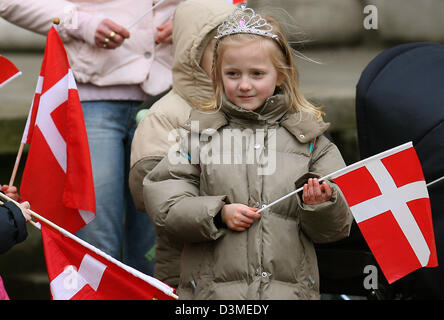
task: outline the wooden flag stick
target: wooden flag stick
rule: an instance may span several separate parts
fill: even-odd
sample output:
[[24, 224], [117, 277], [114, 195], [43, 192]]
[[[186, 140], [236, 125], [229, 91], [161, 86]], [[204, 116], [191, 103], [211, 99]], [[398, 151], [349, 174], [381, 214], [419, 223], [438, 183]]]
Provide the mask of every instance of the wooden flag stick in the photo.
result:
[[[30, 209], [28, 209], [31, 215], [40, 221], [45, 223], [65, 236], [73, 240], [87, 248], [100, 256], [113, 263], [125, 270], [134, 276], [143, 280], [155, 287], [161, 291], [177, 300], [178, 296], [174, 294], [170, 287], [165, 284], [157, 279], [147, 275], [137, 270], [126, 265], [114, 258], [95, 247], [64, 229], [38, 214]], [[4, 194], [0, 192], [0, 197], [1, 197], [18, 205], [18, 202], [17, 202]], [[40, 229], [39, 225], [34, 224], [34, 226]]]
[[444, 176], [441, 177], [433, 181], [428, 183], [426, 186], [428, 187], [444, 179]]
[[[9, 186], [13, 186], [20, 162], [23, 152], [25, 144], [23, 141], [23, 137], [22, 136], [22, 141], [20, 145], [16, 159], [14, 166], [9, 183]], [[54, 24], [57, 25], [60, 23], [60, 19], [58, 18], [54, 18], [53, 21]], [[31, 112], [28, 116], [28, 121], [31, 116]], [[32, 109], [32, 104], [31, 106], [31, 111]], [[25, 133], [26, 131], [26, 126], [25, 128]]]
[[22, 143], [21, 142], [20, 146], [16, 159], [14, 167], [12, 173], [9, 183], [9, 186], [13, 186], [14, 182], [17, 172], [21, 158], [23, 152], [24, 146], [26, 144]]
[[[346, 172], [354, 170], [360, 167], [365, 163], [375, 159], [382, 158], [388, 155], [404, 150], [413, 146], [412, 141], [408, 142], [388, 150], [382, 152], [378, 154], [374, 155], [362, 160], [343, 168], [338, 170], [323, 177], [318, 179], [319, 182], [325, 180], [329, 179], [332, 177], [336, 177]], [[298, 188], [300, 189], [295, 190], [280, 198], [267, 205], [263, 205], [256, 213], [259, 213], [281, 201], [303, 190], [303, 187]], [[439, 181], [444, 178], [442, 177], [432, 182], [427, 185], [428, 186]]]
[[[15, 205], [19, 206], [19, 203], [11, 198], [7, 196], [1, 192], [0, 193], [0, 197], [1, 197], [6, 200], [13, 202]], [[35, 227], [39, 229], [40, 229], [39, 225], [34, 221], [32, 220], [28, 221]], [[30, 212], [31, 216], [33, 212], [29, 209], [26, 209]], [[1, 200], [0, 203], [0, 204], [4, 204]]]
[[130, 25], [126, 28], [129, 30], [140, 22], [146, 15], [152, 11], [162, 3], [166, 0], [160, 0], [148, 10], [140, 16]]

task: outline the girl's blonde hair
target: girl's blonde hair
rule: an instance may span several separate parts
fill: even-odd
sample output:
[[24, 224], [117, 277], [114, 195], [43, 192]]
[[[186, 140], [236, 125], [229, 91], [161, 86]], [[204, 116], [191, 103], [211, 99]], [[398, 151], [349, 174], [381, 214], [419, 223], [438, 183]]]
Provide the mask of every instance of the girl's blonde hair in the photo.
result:
[[237, 43], [254, 40], [269, 41], [275, 44], [269, 50], [269, 52], [272, 62], [278, 73], [278, 79], [282, 79], [282, 83], [278, 89], [284, 96], [286, 105], [291, 112], [295, 112], [301, 110], [314, 114], [318, 120], [322, 120], [323, 112], [317, 107], [311, 104], [303, 95], [299, 89], [299, 75], [295, 64], [293, 55], [294, 50], [290, 46], [279, 23], [271, 17], [266, 15], [262, 16], [273, 26], [273, 33], [279, 37], [276, 40], [265, 36], [250, 34], [235, 34], [226, 36], [217, 40], [214, 51], [212, 70], [213, 86], [214, 95], [213, 100], [208, 103], [201, 106], [200, 109], [205, 111], [214, 110], [218, 110], [221, 106], [224, 91], [221, 72], [221, 58], [225, 50], [227, 44], [235, 42]]

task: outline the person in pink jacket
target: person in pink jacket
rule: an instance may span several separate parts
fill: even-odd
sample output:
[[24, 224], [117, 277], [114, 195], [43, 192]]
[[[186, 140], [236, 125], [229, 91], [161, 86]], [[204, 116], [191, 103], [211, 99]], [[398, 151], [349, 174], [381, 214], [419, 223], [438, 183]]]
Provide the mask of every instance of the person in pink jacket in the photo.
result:
[[153, 273], [154, 261], [148, 261], [144, 256], [155, 244], [155, 232], [148, 216], [136, 210], [128, 188], [128, 178], [130, 147], [136, 125], [135, 116], [142, 102], [152, 99], [171, 88], [172, 43], [171, 39], [173, 11], [182, 0], [155, 0], [139, 1], [123, 0], [113, 1], [59, 0], [55, 1], [43, 0], [2, 0], [0, 4], [0, 16], [12, 23], [45, 36], [52, 25], [54, 17], [60, 19], [58, 31], [64, 43], [77, 85], [82, 105], [90, 149], [96, 198], [96, 218], [77, 233], [79, 237], [125, 263], [149, 275]]

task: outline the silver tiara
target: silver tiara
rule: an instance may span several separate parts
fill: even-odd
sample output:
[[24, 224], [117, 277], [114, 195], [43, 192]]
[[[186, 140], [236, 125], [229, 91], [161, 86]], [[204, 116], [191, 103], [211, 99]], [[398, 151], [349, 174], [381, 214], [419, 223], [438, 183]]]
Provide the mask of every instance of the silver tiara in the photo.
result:
[[272, 32], [273, 28], [261, 15], [255, 13], [253, 9], [247, 7], [243, 3], [240, 8], [236, 7], [231, 16], [230, 16], [224, 20], [217, 30], [217, 34], [214, 38], [219, 39], [228, 35], [243, 33], [250, 34], [255, 34], [268, 37], [275, 39], [278, 39], [278, 36]]

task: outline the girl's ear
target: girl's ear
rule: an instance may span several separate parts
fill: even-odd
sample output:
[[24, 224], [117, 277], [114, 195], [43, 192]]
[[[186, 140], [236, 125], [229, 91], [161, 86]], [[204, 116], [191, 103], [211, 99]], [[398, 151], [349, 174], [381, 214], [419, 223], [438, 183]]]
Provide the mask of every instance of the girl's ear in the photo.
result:
[[276, 87], [279, 87], [284, 83], [285, 77], [284, 75], [280, 73], [278, 76], [276, 84]]

